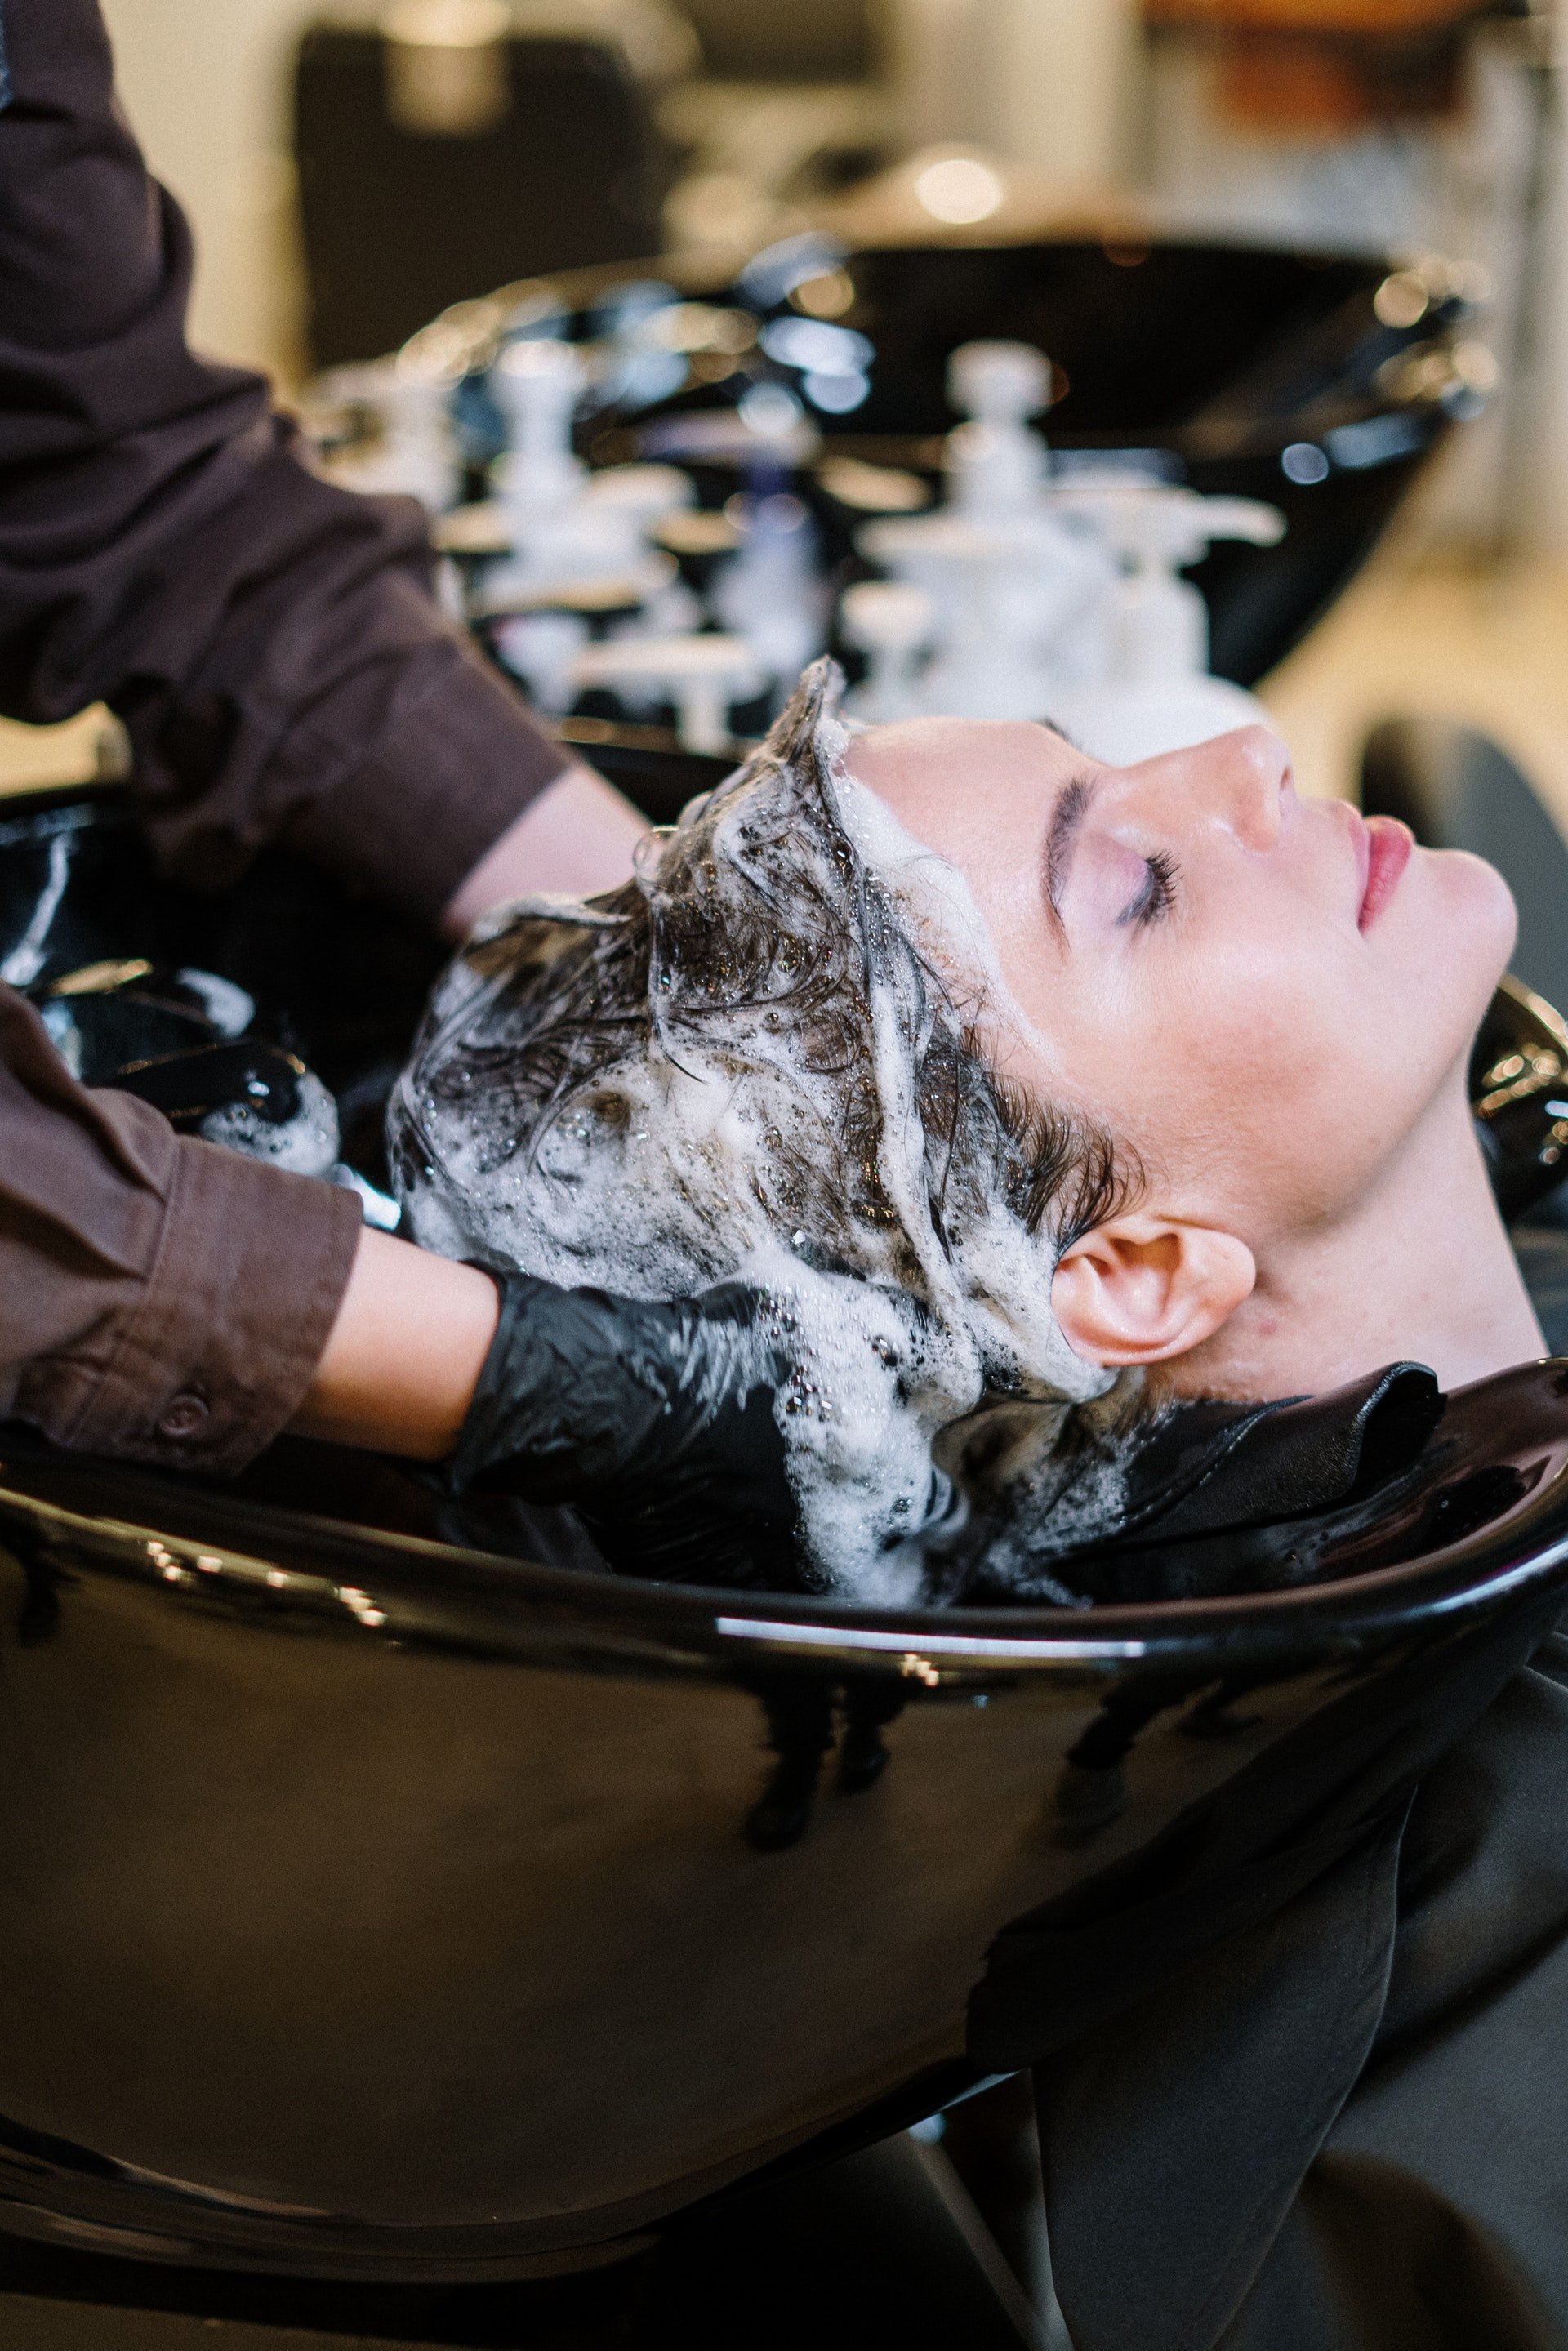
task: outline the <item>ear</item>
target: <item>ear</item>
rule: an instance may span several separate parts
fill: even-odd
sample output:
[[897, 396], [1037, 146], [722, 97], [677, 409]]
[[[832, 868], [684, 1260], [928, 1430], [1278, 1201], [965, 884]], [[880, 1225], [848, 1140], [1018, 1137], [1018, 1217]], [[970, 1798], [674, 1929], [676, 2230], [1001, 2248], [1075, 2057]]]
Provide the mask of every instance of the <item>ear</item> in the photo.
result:
[[1136, 1211], [1110, 1220], [1072, 1243], [1058, 1261], [1051, 1301], [1061, 1328], [1077, 1354], [1107, 1366], [1156, 1363], [1187, 1353], [1211, 1337], [1252, 1290], [1256, 1279], [1256, 1262], [1247, 1244], [1223, 1230]]

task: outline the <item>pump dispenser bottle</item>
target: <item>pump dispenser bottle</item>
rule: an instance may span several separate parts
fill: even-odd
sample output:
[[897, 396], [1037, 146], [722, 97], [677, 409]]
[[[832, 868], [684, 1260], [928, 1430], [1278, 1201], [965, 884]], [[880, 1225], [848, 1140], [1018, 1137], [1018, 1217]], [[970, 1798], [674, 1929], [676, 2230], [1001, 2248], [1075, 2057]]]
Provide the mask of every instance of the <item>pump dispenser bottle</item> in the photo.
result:
[[1179, 572], [1203, 557], [1213, 539], [1241, 539], [1262, 547], [1277, 542], [1285, 528], [1283, 515], [1265, 503], [1238, 497], [1208, 496], [1171, 486], [1088, 482], [1067, 483], [1053, 492], [1057, 503], [1092, 526], [1118, 559], [1122, 574], [1113, 601], [1107, 668], [1103, 682], [1081, 684], [1055, 693], [1047, 712], [1091, 756], [1127, 766], [1250, 724], [1270, 723], [1264, 705], [1232, 682], [1210, 675], [1207, 612], [1200, 591]]
[[1050, 451], [1030, 421], [1048, 402], [1051, 362], [1030, 345], [977, 341], [956, 350], [948, 364], [948, 397], [969, 416], [947, 436], [948, 501], [936, 513], [878, 520], [858, 533], [860, 550], [930, 601], [934, 652], [916, 681], [904, 677], [926, 711], [994, 719], [1040, 718], [1061, 689], [1104, 670], [1103, 631], [1115, 583], [1113, 565], [1092, 529], [1050, 495]]

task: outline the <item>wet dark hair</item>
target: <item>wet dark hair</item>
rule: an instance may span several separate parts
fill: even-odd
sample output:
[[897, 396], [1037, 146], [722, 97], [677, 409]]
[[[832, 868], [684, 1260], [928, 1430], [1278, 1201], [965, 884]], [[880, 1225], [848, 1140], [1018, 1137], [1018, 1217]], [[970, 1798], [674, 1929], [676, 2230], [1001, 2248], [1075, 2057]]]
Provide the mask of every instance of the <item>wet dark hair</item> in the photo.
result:
[[[558, 1123], [576, 1118], [608, 1143], [636, 1113], [623, 1075], [658, 1057], [706, 1076], [785, 1076], [783, 1112], [768, 1123], [748, 1182], [769, 1223], [783, 1236], [809, 1236], [817, 1262], [855, 1273], [873, 1238], [884, 1250], [899, 1222], [882, 1175], [886, 1104], [877, 1078], [875, 1026], [894, 1004], [921, 1140], [920, 1177], [931, 1226], [944, 1250], [1001, 1198], [1030, 1234], [1048, 1227], [1059, 1250], [1129, 1203], [1142, 1173], [1090, 1117], [1030, 1094], [998, 1071], [983, 1033], [984, 1002], [962, 1000], [963, 976], [938, 970], [900, 903], [845, 832], [819, 738], [834, 677], [820, 664], [767, 746], [696, 814], [658, 841], [657, 872], [570, 916], [530, 908], [466, 949], [459, 1019], [438, 1008], [421, 1036], [392, 1138], [408, 1183], [431, 1150], [427, 1129], [483, 1110], [471, 1164], [480, 1174], [534, 1159]], [[909, 1252], [901, 1274], [918, 1295], [921, 1269]]]
[[[675, 828], [646, 843], [639, 882], [588, 905], [524, 903], [477, 935], [443, 979], [392, 1104], [388, 1139], [413, 1237], [443, 1252], [646, 1298], [675, 1298], [740, 1275], [773, 1294], [787, 1377], [791, 1471], [801, 1504], [801, 1573], [814, 1589], [875, 1590], [878, 1567], [940, 1503], [931, 1446], [950, 1434], [967, 1490], [1003, 1530], [1018, 1590], [1037, 1588], [1044, 1557], [1115, 1520], [1124, 1436], [1138, 1413], [1139, 1385], [1075, 1356], [1051, 1308], [1060, 1249], [1128, 1203], [1142, 1177], [1103, 1129], [1077, 1111], [1035, 1099], [1004, 1076], [990, 1046], [983, 955], [950, 869], [919, 852], [841, 767], [833, 667], [810, 671], [766, 747]], [[923, 1553], [912, 1574], [930, 1598], [950, 1597], [967, 1571], [960, 1552]], [[1005, 1445], [990, 1441], [993, 1413], [1007, 1415]]]

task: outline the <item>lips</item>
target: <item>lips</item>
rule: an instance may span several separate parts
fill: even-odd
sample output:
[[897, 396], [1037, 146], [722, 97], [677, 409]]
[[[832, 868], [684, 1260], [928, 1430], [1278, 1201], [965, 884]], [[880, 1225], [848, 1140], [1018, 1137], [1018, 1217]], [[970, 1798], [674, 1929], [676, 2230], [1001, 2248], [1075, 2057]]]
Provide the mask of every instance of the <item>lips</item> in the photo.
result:
[[1358, 918], [1358, 928], [1364, 934], [1377, 920], [1395, 893], [1416, 846], [1413, 835], [1405, 825], [1393, 819], [1380, 816], [1363, 820], [1362, 833], [1364, 854], [1364, 876]]

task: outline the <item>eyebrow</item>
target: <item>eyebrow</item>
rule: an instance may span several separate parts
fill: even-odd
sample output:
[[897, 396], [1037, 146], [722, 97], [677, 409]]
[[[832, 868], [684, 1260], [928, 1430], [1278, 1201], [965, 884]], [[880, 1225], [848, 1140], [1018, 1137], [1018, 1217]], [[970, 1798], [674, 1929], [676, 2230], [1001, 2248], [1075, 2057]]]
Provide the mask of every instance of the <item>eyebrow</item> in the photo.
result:
[[1067, 882], [1077, 841], [1097, 789], [1098, 778], [1089, 774], [1073, 778], [1059, 793], [1049, 825], [1044, 852], [1044, 886], [1047, 904], [1059, 935], [1065, 944], [1067, 935], [1061, 911], [1061, 899]]

